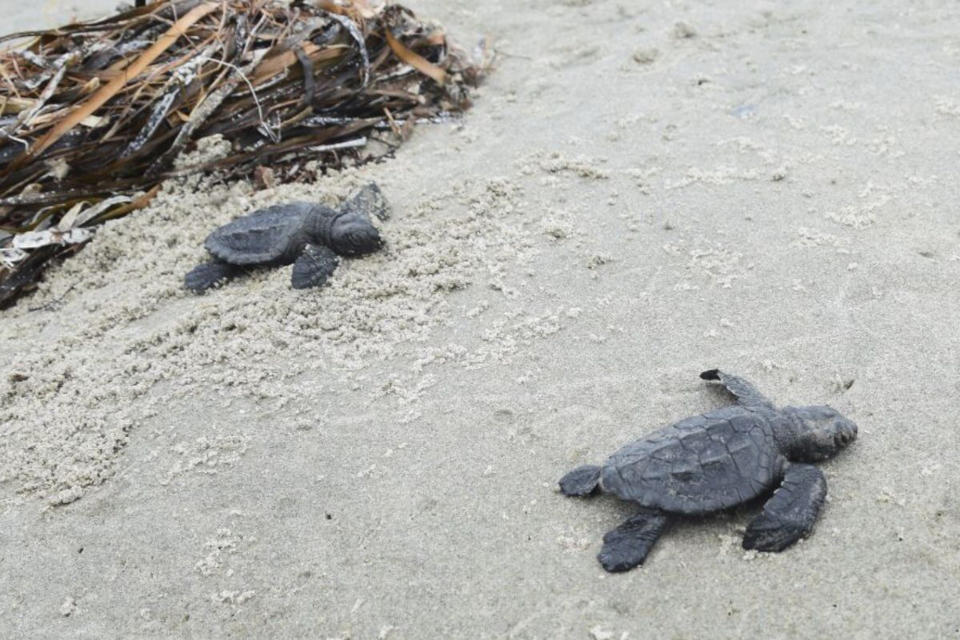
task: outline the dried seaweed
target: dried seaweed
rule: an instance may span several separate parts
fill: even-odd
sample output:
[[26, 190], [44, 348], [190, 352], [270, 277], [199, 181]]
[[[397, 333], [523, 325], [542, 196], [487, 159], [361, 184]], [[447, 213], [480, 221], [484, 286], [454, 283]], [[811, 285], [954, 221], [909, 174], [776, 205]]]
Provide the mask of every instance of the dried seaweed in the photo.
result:
[[[467, 86], [477, 83], [481, 69], [448, 43], [444, 35], [398, 4], [374, 9], [361, 0], [346, 5], [330, 0], [282, 2], [274, 0], [167, 0], [136, 7], [102, 20], [1, 37], [0, 42], [30, 40], [0, 52], [0, 306], [7, 304], [33, 283], [49, 260], [77, 251], [97, 225], [146, 205], [164, 178], [215, 169], [231, 176], [283, 181], [297, 179], [307, 158], [324, 170], [374, 160], [396, 149], [415, 122], [449, 119], [468, 107]], [[174, 159], [198, 139], [220, 133], [232, 144], [229, 156], [203, 165], [175, 168]]]

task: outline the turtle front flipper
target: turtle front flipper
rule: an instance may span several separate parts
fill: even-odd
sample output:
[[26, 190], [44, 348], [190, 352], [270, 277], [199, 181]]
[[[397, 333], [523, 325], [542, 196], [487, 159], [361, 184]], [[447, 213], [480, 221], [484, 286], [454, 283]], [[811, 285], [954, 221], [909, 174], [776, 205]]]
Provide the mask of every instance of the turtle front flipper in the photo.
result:
[[376, 183], [371, 182], [360, 189], [342, 204], [341, 210], [345, 212], [350, 212], [359, 213], [369, 218], [372, 216], [382, 220], [388, 219], [389, 215], [389, 206], [381, 191]]
[[585, 496], [591, 494], [598, 489], [601, 472], [601, 467], [593, 465], [586, 465], [577, 468], [569, 472], [560, 479], [559, 483], [561, 491], [564, 495], [576, 497]]
[[339, 264], [340, 258], [329, 248], [321, 245], [307, 244], [299, 258], [294, 263], [291, 280], [292, 288], [301, 289], [320, 286], [324, 284], [336, 269]]
[[655, 543], [659, 538], [670, 520], [665, 513], [654, 509], [642, 508], [640, 512], [625, 521], [621, 525], [604, 535], [604, 545], [597, 558], [607, 572], [620, 572], [627, 571], [643, 563]]
[[701, 372], [700, 379], [719, 381], [731, 394], [735, 396], [740, 404], [749, 408], [774, 408], [773, 403], [764, 396], [749, 382], [742, 378], [725, 373], [717, 369]]
[[212, 287], [219, 286], [236, 276], [241, 271], [239, 267], [219, 260], [215, 260], [197, 266], [186, 274], [184, 281], [187, 288], [197, 293], [201, 293]]
[[780, 551], [790, 546], [811, 532], [827, 493], [826, 481], [824, 475], [817, 467], [807, 464], [790, 464], [787, 468], [780, 486], [765, 504], [761, 514], [751, 521], [747, 528], [743, 541], [743, 548], [764, 551]]

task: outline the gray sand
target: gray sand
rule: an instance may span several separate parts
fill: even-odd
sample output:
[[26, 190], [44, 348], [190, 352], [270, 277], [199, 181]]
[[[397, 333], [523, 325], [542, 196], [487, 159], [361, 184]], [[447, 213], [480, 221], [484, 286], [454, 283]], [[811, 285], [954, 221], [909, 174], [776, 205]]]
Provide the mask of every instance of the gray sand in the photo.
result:
[[[39, 291], [0, 317], [0, 636], [42, 638], [699, 638], [953, 638], [960, 635], [959, 333], [960, 230], [955, 183], [960, 121], [960, 14], [952, 3], [761, 3], [738, 9], [698, 3], [634, 5], [607, 1], [457, 3], [423, 0], [409, 4], [469, 44], [486, 33], [503, 54], [463, 124], [422, 127], [393, 161], [262, 192], [212, 176], [169, 183], [150, 209], [105, 227], [80, 255], [48, 273]], [[780, 403], [829, 403], [860, 424], [860, 440], [824, 468], [831, 492], [814, 536], [782, 554], [743, 553], [739, 542], [752, 508], [677, 526], [663, 537], [643, 567], [623, 575], [606, 575], [595, 560], [603, 533], [632, 512], [611, 497], [575, 501], [558, 495], [555, 481], [573, 465], [596, 462], [629, 439], [727, 400], [696, 377], [714, 366], [747, 376]], [[204, 257], [201, 241], [211, 228], [258, 207], [295, 198], [335, 202], [371, 178], [379, 182], [394, 211], [381, 227], [387, 250], [343, 265], [322, 291], [292, 291], [287, 269], [259, 272], [200, 298], [182, 291], [182, 275]]]

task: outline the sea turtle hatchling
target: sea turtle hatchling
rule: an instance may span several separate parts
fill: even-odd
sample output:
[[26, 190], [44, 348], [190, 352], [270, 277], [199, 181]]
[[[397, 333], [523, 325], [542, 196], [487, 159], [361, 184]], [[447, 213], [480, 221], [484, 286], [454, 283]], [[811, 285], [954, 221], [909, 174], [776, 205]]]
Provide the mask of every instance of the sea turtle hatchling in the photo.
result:
[[810, 533], [827, 492], [824, 474], [810, 463], [830, 458], [857, 437], [857, 426], [829, 406], [786, 407], [778, 409], [746, 380], [714, 369], [699, 374], [702, 379], [719, 381], [739, 402], [676, 423], [618, 449], [602, 466], [581, 466], [566, 474], [559, 482], [561, 492], [568, 496], [586, 496], [599, 489], [640, 505], [639, 512], [605, 535], [598, 561], [609, 572], [626, 571], [642, 563], [670, 520], [678, 516], [697, 516], [732, 507], [774, 490], [759, 515], [749, 523], [742, 544], [745, 549], [779, 552]]
[[215, 260], [197, 266], [185, 276], [185, 287], [199, 293], [233, 278], [248, 267], [294, 264], [291, 281], [294, 289], [313, 287], [323, 285], [339, 264], [339, 256], [357, 256], [375, 251], [383, 245], [378, 231], [371, 221], [371, 215], [386, 219], [387, 205], [378, 187], [371, 182], [336, 209], [310, 202], [296, 202], [267, 207], [236, 219], [216, 229], [207, 236], [204, 245]]

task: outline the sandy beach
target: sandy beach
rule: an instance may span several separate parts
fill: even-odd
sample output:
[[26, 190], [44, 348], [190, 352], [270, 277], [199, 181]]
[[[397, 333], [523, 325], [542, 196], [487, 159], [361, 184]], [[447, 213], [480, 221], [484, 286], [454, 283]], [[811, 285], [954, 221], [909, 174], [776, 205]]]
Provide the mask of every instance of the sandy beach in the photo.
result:
[[[524, 3], [409, 0], [407, 7], [438, 22], [468, 50], [485, 36], [500, 55], [462, 122], [424, 126], [388, 161], [261, 191], [214, 175], [169, 181], [149, 208], [105, 225], [81, 253], [47, 272], [38, 290], [0, 315], [0, 638], [484, 638], [618, 640], [720, 638], [960, 638], [960, 292], [960, 203], [954, 174], [960, 158], [960, 9], [952, 2], [624, 2], [593, 0]], [[665, 425], [730, 401], [697, 373], [716, 366], [748, 378], [781, 405], [829, 404], [859, 424], [859, 440], [822, 467], [830, 492], [813, 535], [781, 554], [744, 552], [740, 538], [760, 504], [677, 525], [663, 536], [643, 567], [608, 575], [595, 560], [604, 534], [634, 511], [609, 495], [578, 501], [558, 494], [557, 479], [576, 465], [600, 462], [619, 446]], [[183, 290], [183, 275], [204, 258], [203, 239], [214, 227], [258, 208], [294, 199], [335, 203], [373, 179], [391, 204], [383, 252], [345, 262], [322, 290], [291, 290], [289, 268], [260, 271], [200, 297]], [[5, 31], [103, 15], [114, 2], [48, 3], [37, 13], [3, 0], [14, 18]], [[205, 141], [196, 153], [218, 153], [217, 141]]]

